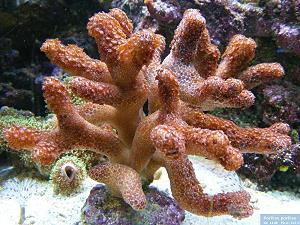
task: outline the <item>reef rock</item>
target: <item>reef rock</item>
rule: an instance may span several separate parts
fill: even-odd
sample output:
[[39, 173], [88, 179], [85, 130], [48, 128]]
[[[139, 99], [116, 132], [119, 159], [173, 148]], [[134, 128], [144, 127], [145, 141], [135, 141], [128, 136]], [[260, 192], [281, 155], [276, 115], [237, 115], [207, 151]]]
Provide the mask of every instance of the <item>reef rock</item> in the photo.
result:
[[286, 82], [281, 85], [276, 84], [267, 86], [262, 90], [264, 99], [263, 106], [264, 104], [262, 118], [264, 123], [267, 125], [273, 124], [275, 122], [285, 122], [292, 125], [293, 123], [297, 128], [297, 125], [300, 121], [300, 111], [299, 107], [300, 103], [300, 91], [298, 87], [288, 82]]
[[145, 189], [145, 193], [147, 201], [147, 207], [142, 211], [136, 211], [134, 210], [120, 198], [112, 196], [109, 190], [103, 184], [97, 184], [91, 191], [82, 210], [83, 218], [84, 222], [88, 225], [140, 225], [144, 224], [151, 225], [159, 224], [170, 225], [174, 225], [181, 224], [185, 217], [184, 209], [183, 211], [173, 199], [166, 194], [157, 190], [158, 189], [152, 187]]

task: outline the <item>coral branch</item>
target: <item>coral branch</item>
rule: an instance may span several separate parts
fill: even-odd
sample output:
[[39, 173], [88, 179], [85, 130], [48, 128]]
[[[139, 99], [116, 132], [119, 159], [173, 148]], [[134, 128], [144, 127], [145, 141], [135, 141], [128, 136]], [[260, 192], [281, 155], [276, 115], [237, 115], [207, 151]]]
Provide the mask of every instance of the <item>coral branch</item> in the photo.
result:
[[[253, 209], [249, 204], [250, 200], [250, 196], [247, 192], [243, 191], [237, 192], [232, 192], [222, 193], [211, 196], [204, 193], [195, 175], [194, 170], [191, 163], [185, 154], [180, 154], [180, 152], [176, 158], [172, 153], [172, 157], [170, 159], [168, 152], [165, 156], [165, 164], [171, 184], [172, 195], [179, 204], [183, 208], [191, 212], [199, 215], [210, 216], [214, 216], [228, 214], [233, 216], [239, 218], [247, 217], [253, 213]], [[164, 150], [163, 153], [167, 153]], [[160, 150], [159, 148], [156, 150]]]
[[109, 59], [117, 59], [117, 47], [125, 41], [127, 37], [122, 28], [119, 22], [113, 17], [108, 14], [104, 13], [99, 13], [91, 17], [87, 25], [87, 27], [90, 36], [94, 37], [98, 46], [99, 51], [101, 58], [105, 63]]
[[110, 187], [114, 194], [121, 195], [126, 202], [135, 210], [141, 210], [145, 208], [146, 204], [146, 198], [143, 192], [141, 180], [139, 174], [134, 170], [129, 167], [119, 164], [103, 163], [105, 164], [100, 164], [92, 168], [89, 172], [89, 176], [96, 181], [104, 183]]
[[205, 194], [195, 176], [191, 162], [190, 163], [186, 157], [175, 160], [166, 160], [166, 167], [169, 177], [170, 177], [172, 194], [180, 206], [191, 212], [199, 215], [210, 216], [215, 216], [219, 215], [228, 214], [233, 216], [239, 218], [247, 217], [252, 214], [253, 210], [251, 206], [249, 205], [250, 197], [248, 193], [244, 191], [242, 192], [231, 192], [219, 194], [212, 196]]
[[168, 114], [175, 113], [178, 111], [179, 101], [179, 86], [172, 71], [161, 68], [157, 70], [158, 76], [157, 74], [156, 80], [158, 80], [158, 90], [159, 98], [161, 105], [161, 114]]
[[110, 9], [109, 14], [111, 16], [116, 19], [119, 23], [122, 29], [124, 34], [126, 34], [127, 37], [130, 37], [132, 33], [133, 29], [133, 26], [131, 22], [127, 16], [122, 10], [115, 8], [114, 9]]
[[150, 139], [152, 129], [159, 125], [168, 121], [176, 122], [186, 124], [182, 121], [178, 121], [177, 117], [178, 117], [179, 91], [179, 87], [174, 75], [171, 71], [164, 68], [158, 69], [158, 74], [156, 78], [158, 80], [159, 88], [158, 87], [159, 98], [162, 103], [161, 109], [147, 117], [141, 122], [137, 128], [134, 139], [132, 145], [132, 160], [131, 165], [137, 172], [142, 172], [149, 162], [151, 158], [155, 152], [155, 149], [152, 144], [151, 137]]
[[205, 28], [200, 37], [194, 58], [193, 64], [198, 73], [204, 78], [215, 75], [217, 69], [219, 57], [220, 57], [220, 53], [217, 47], [211, 43], [208, 31], [205, 26]]
[[172, 159], [176, 160], [177, 158], [182, 156], [186, 151], [185, 142], [185, 138], [184, 134], [174, 127], [164, 125], [160, 125], [156, 127], [151, 131], [150, 137], [155, 148], [164, 154], [168, 159], [172, 160]]
[[219, 162], [225, 169], [231, 171], [236, 170], [243, 164], [243, 159], [242, 155], [239, 150], [231, 146], [229, 139], [224, 132], [220, 131], [212, 131], [207, 129], [193, 128], [188, 128], [185, 133], [187, 146], [186, 145], [187, 150], [187, 154], [203, 156], [208, 158]]
[[[198, 105], [205, 104], [205, 102], [218, 101], [220, 100], [218, 99], [232, 98], [236, 97], [238, 95], [242, 92], [244, 87], [242, 82], [240, 80], [232, 79], [224, 80], [216, 76], [211, 76], [201, 84], [199, 84], [193, 95], [186, 98], [186, 102], [187, 101], [193, 104]], [[252, 104], [253, 102], [252, 101], [248, 102], [244, 104]]]
[[115, 127], [117, 127], [118, 126], [115, 120], [116, 116], [117, 116], [118, 110], [114, 107], [107, 105], [100, 105], [91, 103], [87, 103], [77, 108], [78, 113], [86, 120], [90, 123], [94, 124], [94, 125], [98, 126], [106, 122], [111, 124]]
[[101, 82], [105, 82], [110, 83], [112, 80], [107, 68], [106, 64], [98, 60], [90, 58], [89, 56], [85, 54], [83, 50], [75, 45], [71, 45], [65, 46], [57, 39], [49, 39], [42, 45], [41, 50], [46, 53], [51, 62], [59, 66], [67, 72], [71, 73], [73, 75], [77, 76], [81, 76], [94, 81]]
[[77, 95], [86, 100], [99, 104], [106, 104], [114, 106], [119, 105], [117, 104], [121, 102], [122, 95], [119, 90], [115, 85], [97, 82], [94, 82], [84, 78], [77, 77], [70, 81], [69, 85], [70, 85], [72, 91]]
[[[160, 44], [160, 41], [153, 32], [149, 30], [145, 30], [135, 33], [128, 39], [123, 30], [128, 34], [128, 25], [130, 22], [128, 18], [124, 18], [124, 13], [119, 13], [119, 17], [117, 16], [119, 11], [115, 10], [111, 12], [114, 17], [108, 14], [103, 13], [99, 13], [92, 17], [89, 22], [88, 25], [89, 34], [96, 39], [101, 57], [107, 65], [112, 77], [117, 85], [124, 88], [128, 88], [128, 86], [132, 86], [143, 65], [150, 63], [155, 50]], [[125, 20], [120, 24], [117, 19], [121, 18]]]
[[217, 70], [216, 74], [221, 77], [225, 79], [230, 77], [234, 77], [238, 75], [241, 71], [247, 67], [249, 62], [253, 59], [255, 54], [256, 44], [254, 40], [250, 38], [246, 38], [245, 36], [241, 35], [235, 35], [230, 41], [223, 55], [222, 56], [222, 60]]
[[231, 142], [232, 146], [239, 149], [243, 152], [252, 152], [268, 154], [269, 153], [273, 153], [280, 149], [288, 147], [291, 143], [290, 137], [287, 135], [289, 131], [289, 125], [281, 123], [275, 124], [269, 128], [241, 128], [234, 124], [233, 122], [226, 120], [207, 114], [191, 109], [183, 108], [183, 117], [186, 122], [190, 125], [194, 127], [200, 127], [204, 129], [217, 130], [221, 130], [227, 135]]
[[124, 155], [126, 151], [122, 143], [111, 129], [103, 129], [90, 124], [79, 115], [74, 106], [72, 106], [66, 90], [62, 84], [56, 78], [46, 78], [44, 85], [44, 92], [48, 107], [56, 113], [58, 121], [58, 126], [57, 130], [46, 132], [39, 132], [30, 130], [26, 130], [26, 135], [24, 138], [24, 129], [20, 128], [16, 129], [11, 128], [4, 131], [4, 134], [9, 144], [12, 148], [17, 147], [32, 151], [33, 158], [42, 164], [50, 164], [62, 153], [73, 149], [79, 147], [85, 148], [108, 156], [112, 161], [119, 162], [124, 162]]
[[[217, 64], [219, 56], [219, 51], [216, 46], [212, 45], [209, 36], [208, 32], [205, 26], [205, 20], [197, 10], [188, 10], [184, 15], [184, 17], [175, 33], [171, 48], [171, 52], [163, 62], [162, 64], [173, 71], [175, 73], [180, 85], [180, 96], [182, 100], [198, 107], [202, 110], [212, 110], [216, 108], [232, 107], [237, 108], [243, 108], [251, 106], [254, 101], [254, 97], [252, 93], [246, 90], [241, 80], [230, 78], [232, 76], [236, 76], [244, 69], [254, 56], [255, 44], [253, 40], [240, 35], [233, 37], [223, 56], [223, 60], [219, 66]], [[155, 105], [158, 100], [151, 99], [150, 106]], [[193, 32], [190, 31], [193, 27]]]
[[152, 145], [150, 138], [150, 134], [152, 129], [156, 127], [159, 123], [157, 119], [158, 115], [157, 114], [150, 117], [146, 117], [139, 125], [136, 130], [136, 131], [132, 144], [131, 162], [130, 166], [140, 173], [147, 166], [151, 159], [153, 154], [155, 153], [155, 149]]
[[173, 40], [171, 44], [172, 52], [174, 57], [179, 59], [184, 63], [188, 63], [193, 59], [195, 46], [197, 46], [197, 45], [199, 38], [205, 27], [205, 19], [195, 10], [187, 10], [184, 14], [184, 18], [178, 27], [175, 33]]
[[16, 126], [18, 125], [14, 125], [5, 129], [4, 130], [4, 136], [7, 141], [12, 149], [18, 150], [31, 148], [36, 145], [36, 144], [39, 140], [38, 136], [40, 135], [41, 131], [34, 130], [29, 128], [22, 127]]
[[158, 40], [153, 32], [149, 30], [144, 30], [139, 32], [138, 32], [133, 35], [123, 44], [118, 47], [118, 57], [115, 61], [111, 63], [113, 68], [111, 69], [111, 73], [115, 80], [117, 84], [121, 86], [132, 85], [138, 74], [144, 65], [149, 64], [154, 54], [155, 50], [160, 43], [160, 40]]
[[250, 67], [237, 77], [243, 81], [245, 86], [247, 89], [251, 89], [261, 84], [269, 81], [274, 79], [282, 77], [284, 75], [284, 71], [281, 65], [277, 63], [263, 63]]

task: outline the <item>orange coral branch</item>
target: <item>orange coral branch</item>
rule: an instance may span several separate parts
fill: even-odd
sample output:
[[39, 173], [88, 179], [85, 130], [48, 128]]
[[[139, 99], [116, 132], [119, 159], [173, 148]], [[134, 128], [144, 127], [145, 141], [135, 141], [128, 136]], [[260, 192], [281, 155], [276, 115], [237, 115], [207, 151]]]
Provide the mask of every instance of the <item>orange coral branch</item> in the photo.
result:
[[125, 14], [119, 15], [125, 20], [120, 24], [116, 18], [118, 18], [115, 11], [113, 11], [114, 18], [110, 14], [99, 13], [92, 17], [89, 22], [88, 25], [89, 34], [96, 39], [100, 54], [104, 61], [106, 63], [115, 83], [120, 87], [127, 88], [133, 85], [138, 74], [144, 65], [150, 63], [155, 50], [160, 44], [160, 41], [153, 32], [149, 30], [145, 30], [136, 33], [127, 39], [127, 37], [123, 30], [127, 30], [127, 24], [131, 23], [128, 18], [124, 18]]
[[[174, 145], [176, 141], [176, 136], [171, 136], [165, 133], [164, 130], [158, 131], [156, 132], [161, 133], [160, 138], [153, 135], [154, 144], [157, 150], [161, 152], [164, 156], [165, 162], [165, 166], [167, 170], [171, 185], [172, 195], [181, 207], [195, 214], [207, 216], [214, 216], [228, 214], [238, 218], [247, 217], [253, 213], [253, 208], [249, 205], [250, 199], [250, 195], [245, 191], [222, 193], [210, 196], [204, 193], [196, 177], [191, 163], [184, 152], [183, 146], [178, 146], [177, 144], [174, 150]], [[167, 145], [163, 139], [167, 137], [168, 138], [167, 142], [171, 144]]]
[[113, 8], [115, 9], [110, 9], [109, 14], [111, 16], [116, 19], [119, 23], [121, 27], [124, 34], [126, 34], [127, 37], [130, 37], [132, 33], [133, 29], [133, 26], [131, 22], [128, 18], [126, 14], [126, 13], [121, 10], [117, 8]]
[[186, 152], [189, 154], [201, 155], [220, 162], [227, 170], [235, 170], [239, 168], [243, 161], [242, 157], [239, 151], [231, 146], [228, 138], [223, 132], [198, 129], [189, 127], [180, 117], [180, 113], [179, 87], [173, 73], [169, 70], [162, 68], [158, 70], [158, 76], [159, 94], [161, 103], [161, 107], [156, 113], [149, 116], [141, 122], [137, 130], [133, 145], [133, 159], [132, 167], [138, 171], [142, 171], [146, 167], [155, 151], [155, 149], [151, 146], [151, 142], [161, 151], [168, 150], [169, 155], [170, 154], [178, 155], [178, 152]]
[[284, 71], [281, 65], [277, 63], [263, 63], [250, 67], [237, 77], [243, 81], [245, 86], [247, 89], [251, 89], [257, 86], [270, 80], [271, 80], [282, 77], [284, 75]]
[[194, 52], [195, 46], [197, 46], [198, 41], [201, 34], [205, 28], [205, 20], [197, 11], [193, 10], [187, 10], [184, 14], [184, 18], [176, 30], [172, 43], [171, 42], [172, 53], [175, 58], [179, 59], [184, 63], [189, 63], [193, 57], [194, 56]]
[[151, 60], [158, 46], [162, 46], [162, 37], [155, 35], [151, 30], [145, 30], [132, 35], [132, 25], [125, 13], [118, 9], [113, 9], [108, 13], [99, 13], [92, 17], [88, 24], [89, 34], [95, 38], [102, 58], [106, 65], [112, 78], [111, 83], [93, 81], [82, 78], [75, 78], [70, 82], [70, 86], [73, 92], [83, 98], [98, 104], [107, 104], [117, 108], [112, 120], [118, 131], [119, 136], [126, 145], [130, 146], [132, 141], [137, 124], [141, 117], [139, 111], [146, 100], [148, 92], [148, 85], [143, 75], [142, 67], [148, 64]]
[[117, 54], [117, 47], [125, 41], [127, 37], [122, 28], [119, 22], [113, 17], [108, 14], [104, 13], [99, 13], [91, 17], [87, 25], [87, 27], [90, 36], [94, 37], [98, 46], [98, 49], [102, 60], [106, 63], [108, 59], [116, 59], [117, 57], [116, 52]]
[[280, 149], [287, 148], [291, 143], [290, 137], [287, 135], [289, 131], [289, 126], [283, 123], [279, 123], [275, 124], [269, 128], [241, 128], [234, 124], [233, 122], [216, 117], [212, 115], [202, 113], [196, 110], [186, 108], [182, 108], [183, 112], [183, 117], [186, 122], [190, 125], [194, 127], [200, 127], [204, 129], [217, 130], [221, 130], [227, 135], [230, 140], [232, 145], [237, 148], [244, 152], [269, 153], [273, 153]]
[[114, 106], [120, 104], [122, 98], [122, 94], [121, 94], [119, 89], [115, 85], [97, 82], [94, 82], [90, 80], [83, 78], [78, 77], [71, 80], [69, 84], [72, 91], [77, 95], [86, 100], [91, 101], [94, 103], [101, 104], [106, 104]]
[[[139, 32], [138, 32], [133, 35], [123, 44], [118, 47], [118, 58], [113, 63], [112, 61], [113, 67], [111, 70], [112, 75], [117, 84], [123, 86], [132, 85], [136, 79], [136, 77], [143, 66], [149, 64], [153, 55], [155, 49], [159, 43], [156, 39], [155, 35], [152, 31], [148, 30], [144, 30]], [[122, 73], [119, 72], [122, 71]]]
[[38, 138], [42, 131], [38, 131], [31, 129], [14, 125], [10, 127], [5, 129], [4, 130], [4, 136], [7, 141], [12, 149], [18, 150], [31, 148], [36, 145], [36, 144], [39, 140], [39, 138]]
[[[170, 55], [164, 60], [162, 64], [169, 68], [175, 73], [180, 85], [180, 96], [182, 100], [198, 107], [203, 110], [212, 110], [219, 107], [233, 107], [237, 108], [244, 107], [248, 107], [252, 105], [254, 101], [254, 97], [252, 93], [244, 89], [243, 82], [237, 79], [223, 79], [217, 76], [217, 63], [219, 56], [219, 52], [216, 46], [212, 45], [210, 41], [207, 29], [205, 27], [205, 20], [197, 10], [189, 10], [184, 15], [183, 19], [175, 33], [175, 35], [171, 47], [172, 47]], [[228, 60], [227, 64], [231, 66], [232, 70], [236, 70], [233, 67], [237, 68], [242, 65], [233, 65], [226, 57], [231, 57], [231, 50], [238, 55], [243, 53], [238, 53], [232, 49], [238, 48], [235, 43], [235, 39], [234, 39], [229, 46], [225, 56], [218, 68], [225, 67], [224, 60]], [[184, 33], [191, 34], [191, 25], [196, 32], [198, 32], [189, 40]], [[183, 50], [178, 50], [180, 45]], [[155, 99], [149, 104], [153, 104], [152, 102], [156, 102]], [[247, 46], [246, 42], [243, 46]], [[237, 62], [233, 60], [235, 64]]]
[[89, 172], [89, 176], [96, 181], [104, 183], [110, 187], [114, 194], [119, 195], [135, 210], [141, 210], [145, 208], [146, 204], [146, 198], [144, 193], [142, 189], [142, 185], [140, 177], [138, 173], [130, 167], [119, 164], [103, 163], [92, 168]]
[[85, 104], [80, 106], [76, 109], [78, 112], [80, 116], [81, 116], [90, 123], [94, 124], [94, 125], [98, 126], [106, 122], [107, 123], [111, 124], [115, 127], [117, 127], [117, 125], [115, 119], [118, 113], [118, 110], [114, 107], [107, 105], [100, 105], [91, 103], [87, 103]]
[[[183, 99], [194, 105], [199, 105], [206, 106], [205, 109], [209, 109], [211, 102], [214, 102], [213, 108], [217, 106], [219, 101], [221, 104], [219, 105], [234, 107], [234, 106], [241, 107], [248, 107], [252, 105], [254, 101], [254, 97], [250, 92], [243, 90], [244, 88], [243, 84], [240, 80], [234, 79], [230, 79], [224, 80], [216, 76], [211, 76], [201, 84], [197, 88], [193, 94], [193, 95]], [[240, 101], [233, 101], [238, 98]]]
[[214, 160], [219, 162], [225, 169], [231, 171], [236, 170], [243, 164], [243, 159], [242, 155], [238, 149], [232, 147], [229, 139], [224, 132], [220, 131], [213, 131], [206, 129], [195, 128], [191, 128], [186, 130], [186, 144], [187, 154], [203, 156]]
[[223, 55], [222, 56], [222, 60], [217, 70], [216, 74], [221, 77], [225, 79], [230, 77], [234, 77], [238, 75], [241, 71], [247, 67], [249, 62], [251, 62], [254, 57], [255, 54], [256, 44], [254, 40], [250, 38], [246, 38], [245, 36], [241, 35], [236, 35], [234, 36], [233, 36], [228, 45]]
[[77, 76], [81, 76], [94, 81], [101, 82], [106, 82], [110, 83], [112, 80], [107, 68], [106, 64], [98, 60], [90, 58], [89, 56], [85, 54], [83, 50], [75, 45], [71, 45], [65, 46], [57, 39], [49, 39], [41, 46], [41, 51], [45, 52], [48, 57], [51, 61], [53, 63], [59, 66], [67, 72], [71, 73], [73, 75]]
[[147, 117], [142, 121], [137, 128], [134, 139], [132, 145], [132, 160], [131, 165], [137, 172], [142, 172], [149, 162], [150, 162], [151, 158], [155, 152], [150, 136], [152, 129], [159, 125], [171, 120], [172, 122], [177, 123], [181, 123], [186, 124], [182, 121], [177, 119], [178, 118], [179, 96], [179, 87], [174, 75], [171, 71], [163, 68], [159, 68], [158, 71], [158, 75], [157, 77], [159, 86], [158, 91], [161, 104], [161, 109]]
[[249, 204], [250, 200], [250, 196], [247, 192], [243, 191], [237, 192], [232, 192], [222, 193], [211, 196], [204, 193], [196, 177], [191, 163], [186, 156], [181, 156], [177, 160], [173, 160], [166, 159], [165, 165], [170, 179], [171, 185], [172, 194], [175, 199], [181, 207], [193, 213], [199, 215], [210, 216], [225, 215], [223, 214], [231, 215], [237, 218], [241, 218], [250, 216], [253, 212], [252, 208]]
[[10, 147], [14, 148], [16, 147], [32, 151], [33, 158], [42, 164], [50, 164], [62, 153], [80, 147], [90, 149], [98, 153], [106, 155], [114, 162], [124, 162], [126, 154], [126, 149], [114, 132], [110, 129], [103, 129], [95, 126], [89, 123], [81, 117], [71, 103], [64, 86], [55, 78], [46, 78], [44, 85], [44, 93], [48, 106], [56, 114], [58, 121], [58, 128], [55, 130], [47, 132], [39, 132], [32, 130], [28, 130], [21, 128], [9, 128], [4, 130], [4, 134], [9, 143]]
[[208, 31], [205, 27], [198, 41], [198, 44], [194, 58], [193, 64], [198, 73], [204, 78], [215, 75], [217, 69], [219, 57], [220, 57], [220, 53], [217, 47], [211, 43]]
[[[197, 10], [187, 10], [175, 33], [171, 46], [171, 51], [162, 64], [174, 72], [180, 85], [180, 95], [181, 99], [191, 105], [196, 106], [201, 110], [206, 111], [215, 109], [228, 107], [235, 108], [243, 108], [251, 106], [254, 102], [254, 97], [252, 93], [247, 90], [260, 84], [282, 76], [283, 70], [279, 64], [262, 64], [254, 66], [243, 72], [254, 57], [256, 44], [253, 40], [242, 35], [235, 35], [230, 41], [222, 57], [220, 64], [218, 66], [219, 50], [211, 43], [208, 32], [205, 26], [205, 20]], [[151, 112], [153, 108], [158, 108], [157, 103], [157, 96], [154, 95], [150, 100]], [[153, 68], [153, 64], [150, 68], [150, 72], [147, 76], [155, 77], [157, 73]], [[155, 88], [151, 89], [156, 93]]]

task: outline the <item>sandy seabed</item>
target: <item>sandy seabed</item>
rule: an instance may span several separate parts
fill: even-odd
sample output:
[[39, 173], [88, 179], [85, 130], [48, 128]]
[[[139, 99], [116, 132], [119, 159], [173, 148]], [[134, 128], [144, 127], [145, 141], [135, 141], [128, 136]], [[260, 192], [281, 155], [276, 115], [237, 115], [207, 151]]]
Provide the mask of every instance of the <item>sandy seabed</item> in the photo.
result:
[[[80, 192], [74, 194], [68, 197], [54, 194], [51, 184], [46, 181], [40, 181], [30, 178], [24, 178], [30, 182], [31, 187], [30, 190], [22, 188], [10, 188], [9, 182], [12, 182], [12, 179], [21, 181], [25, 179], [20, 177], [7, 180], [1, 184], [0, 193], [0, 225], [17, 225], [19, 220], [20, 210], [20, 195], [22, 198], [22, 192], [26, 192], [25, 212], [26, 218], [24, 225], [84, 225], [81, 221], [81, 209], [90, 191], [96, 184], [92, 179], [86, 179]], [[294, 214], [300, 213], [300, 196], [293, 193], [276, 191], [263, 192], [256, 190], [254, 185], [247, 180], [245, 189], [251, 194], [251, 203], [254, 208], [254, 214], [248, 218], [240, 220], [235, 219], [230, 216], [221, 216], [210, 218], [196, 216], [190, 213], [186, 212], [186, 218], [183, 225], [260, 225], [260, 214], [275, 214], [279, 213]], [[162, 168], [160, 178], [152, 184], [160, 189], [170, 193], [169, 181], [167, 177], [166, 171]]]

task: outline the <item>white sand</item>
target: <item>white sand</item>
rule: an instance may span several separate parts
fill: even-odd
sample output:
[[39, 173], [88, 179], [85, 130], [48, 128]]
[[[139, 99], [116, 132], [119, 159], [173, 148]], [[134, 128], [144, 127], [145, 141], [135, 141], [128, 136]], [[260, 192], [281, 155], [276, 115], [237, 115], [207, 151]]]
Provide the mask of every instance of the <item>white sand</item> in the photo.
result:
[[[51, 185], [47, 182], [36, 181], [34, 179], [32, 183], [34, 187], [27, 191], [25, 195], [27, 199], [26, 204], [26, 220], [24, 225], [32, 224], [37, 225], [81, 225], [81, 209], [92, 188], [97, 183], [90, 179], [86, 179], [81, 192], [68, 197], [59, 196], [54, 194]], [[234, 219], [230, 216], [223, 216], [208, 218], [196, 216], [187, 212], [186, 219], [183, 224], [186, 225], [227, 225], [239, 224], [244, 225], [260, 225], [260, 214], [265, 213], [300, 213], [300, 197], [292, 193], [275, 191], [269, 192], [262, 192], [255, 190], [254, 186], [248, 181], [246, 185], [250, 187], [245, 189], [250, 193], [252, 197], [251, 201], [255, 210], [253, 216], [242, 220], [238, 220]], [[5, 185], [12, 180], [7, 180], [0, 189], [0, 225], [17, 225], [18, 223], [20, 210], [19, 206], [20, 198], [20, 193], [16, 187], [13, 191]], [[170, 193], [169, 181], [165, 170], [163, 168], [161, 178], [154, 182], [153, 185]], [[203, 178], [203, 170], [195, 166], [199, 175], [201, 184]], [[212, 191], [211, 182], [207, 187], [208, 191]], [[212, 181], [213, 175], [210, 176], [207, 180]], [[234, 175], [232, 182], [236, 182]], [[219, 186], [214, 188], [218, 190]], [[207, 174], [204, 175], [207, 179]], [[219, 182], [215, 180], [217, 184]], [[18, 188], [21, 190], [25, 189]]]
[[[72, 195], [68, 197], [54, 194], [52, 187], [49, 182], [43, 182], [39, 181], [34, 183], [37, 187], [37, 193], [31, 193], [26, 204], [25, 212], [26, 218], [24, 225], [28, 225], [32, 224], [37, 225], [77, 225], [81, 224], [81, 209], [84, 204], [86, 199], [88, 196], [91, 189], [97, 183], [90, 179], [85, 179], [81, 192]], [[17, 225], [18, 223], [20, 210], [18, 197], [14, 196], [18, 193], [14, 193], [9, 189], [4, 189], [0, 190], [0, 225]]]

